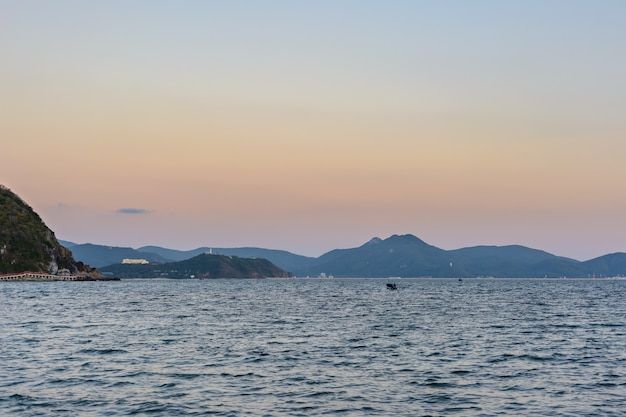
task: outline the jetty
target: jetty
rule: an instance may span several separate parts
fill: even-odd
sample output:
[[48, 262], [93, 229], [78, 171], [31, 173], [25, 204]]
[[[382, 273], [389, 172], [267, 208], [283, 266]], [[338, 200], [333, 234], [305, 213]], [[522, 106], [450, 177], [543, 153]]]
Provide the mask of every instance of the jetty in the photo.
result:
[[113, 280], [119, 280], [119, 278], [101, 277], [94, 277], [83, 274], [76, 275], [72, 274], [58, 274], [56, 275], [39, 272], [24, 271], [26, 272], [7, 274], [0, 274], [0, 281], [9, 282], [29, 281], [38, 282], [67, 281], [99, 281], [104, 280], [108, 281]]

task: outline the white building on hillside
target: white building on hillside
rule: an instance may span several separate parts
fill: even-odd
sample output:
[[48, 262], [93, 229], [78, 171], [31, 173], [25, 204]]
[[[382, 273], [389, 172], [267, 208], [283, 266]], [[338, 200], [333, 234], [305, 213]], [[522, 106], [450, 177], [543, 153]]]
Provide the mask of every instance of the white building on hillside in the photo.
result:
[[150, 262], [145, 259], [136, 259], [124, 258], [121, 263], [124, 264], [150, 264], [148, 263]]

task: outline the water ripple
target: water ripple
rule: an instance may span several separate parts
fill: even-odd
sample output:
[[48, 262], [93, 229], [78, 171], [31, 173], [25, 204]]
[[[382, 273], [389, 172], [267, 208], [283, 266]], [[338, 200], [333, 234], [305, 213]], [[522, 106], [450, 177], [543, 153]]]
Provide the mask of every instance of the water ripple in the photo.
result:
[[1, 283], [0, 288], [0, 356], [0, 415], [33, 416], [206, 416], [311, 415], [376, 416], [455, 415], [462, 416], [513, 415], [623, 415], [626, 390], [626, 281], [472, 280], [401, 280], [398, 291], [387, 291], [381, 280], [129, 281], [113, 283]]

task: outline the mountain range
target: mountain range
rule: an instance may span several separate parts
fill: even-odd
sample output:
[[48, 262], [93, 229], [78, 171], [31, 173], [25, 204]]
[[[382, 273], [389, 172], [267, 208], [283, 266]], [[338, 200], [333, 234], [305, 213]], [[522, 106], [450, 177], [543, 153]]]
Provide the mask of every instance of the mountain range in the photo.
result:
[[[7, 188], [0, 185], [0, 274], [31, 271], [55, 274], [59, 271], [101, 278], [98, 268], [118, 276], [135, 276], [206, 277], [288, 277], [290, 273], [297, 276], [376, 277], [432, 277], [436, 278], [497, 277], [510, 278], [573, 277], [626, 277], [626, 253], [613, 253], [583, 262], [518, 245], [502, 246], [478, 246], [452, 250], [444, 250], [431, 245], [413, 235], [394, 235], [385, 239], [375, 238], [356, 248], [336, 249], [316, 258], [299, 255], [286, 251], [251, 247], [235, 248], [213, 248], [203, 247], [188, 251], [182, 251], [154, 246], [146, 246], [137, 249], [60, 241], [28, 204]], [[121, 265], [125, 258], [145, 260], [146, 265]]]
[[251, 247], [237, 248], [213, 248], [203, 247], [188, 251], [182, 251], [154, 246], [147, 246], [135, 249], [60, 241], [63, 245], [70, 248], [75, 258], [106, 271], [108, 265], [118, 264], [125, 258], [140, 258], [156, 264], [181, 261], [209, 252], [216, 254], [246, 258], [264, 258], [275, 265], [300, 277], [309, 276], [332, 275], [336, 277], [452, 277], [456, 278], [481, 277], [536, 278], [577, 277], [581, 278], [626, 276], [626, 253], [614, 253], [583, 262], [573, 259], [554, 255], [547, 252], [518, 245], [500, 246], [478, 246], [452, 250], [444, 250], [428, 244], [414, 235], [392, 235], [386, 239], [374, 238], [359, 247], [346, 249], [335, 249], [316, 258], [299, 255], [286, 251]]

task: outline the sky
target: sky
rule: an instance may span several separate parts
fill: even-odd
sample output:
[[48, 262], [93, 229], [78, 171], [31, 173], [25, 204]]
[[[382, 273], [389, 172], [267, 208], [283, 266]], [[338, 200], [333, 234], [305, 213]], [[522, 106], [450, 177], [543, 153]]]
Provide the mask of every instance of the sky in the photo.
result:
[[61, 240], [136, 248], [150, 244], [179, 249], [256, 246], [315, 256], [336, 248], [357, 247], [374, 237], [411, 233], [444, 250], [479, 245], [522, 245], [581, 260], [626, 250], [626, 3], [620, 0], [486, 1], [370, 1], [366, 0], [274, 1], [164, 1], [0, 0], [0, 182], [26, 200]]

